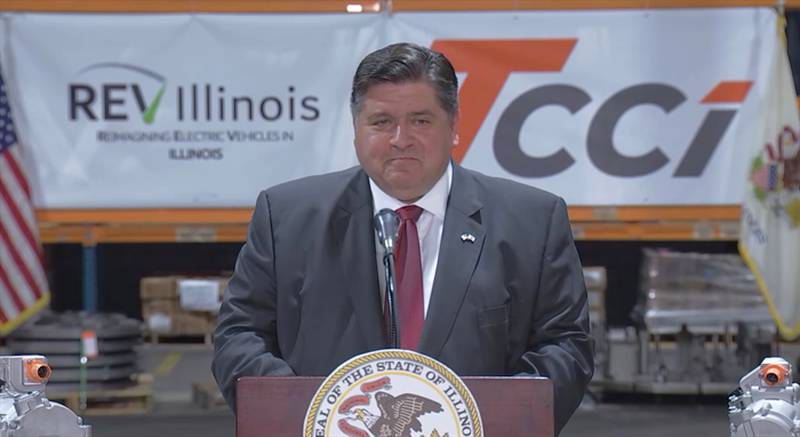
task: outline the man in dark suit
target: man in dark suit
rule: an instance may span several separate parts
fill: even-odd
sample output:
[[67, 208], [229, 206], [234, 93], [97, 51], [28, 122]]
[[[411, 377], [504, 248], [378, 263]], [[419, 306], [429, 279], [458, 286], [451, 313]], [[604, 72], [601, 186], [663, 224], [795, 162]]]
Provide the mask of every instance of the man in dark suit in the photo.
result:
[[457, 142], [457, 80], [452, 66], [443, 55], [413, 44], [393, 44], [370, 54], [361, 62], [354, 77], [351, 104], [354, 119], [355, 149], [361, 166], [344, 171], [301, 179], [270, 188], [259, 195], [247, 238], [224, 299], [215, 336], [213, 372], [229, 404], [234, 408], [235, 382], [240, 376], [326, 375], [354, 355], [385, 347], [381, 253], [373, 228], [373, 214], [384, 207], [414, 209], [414, 217], [409, 218], [407, 245], [404, 272], [398, 272], [398, 300], [403, 345], [442, 361], [460, 375], [537, 375], [550, 377], [554, 384], [556, 431], [561, 429], [577, 406], [593, 373], [592, 345], [588, 335], [587, 299], [580, 262], [572, 238], [564, 200], [543, 191], [462, 168], [450, 160], [450, 151]]

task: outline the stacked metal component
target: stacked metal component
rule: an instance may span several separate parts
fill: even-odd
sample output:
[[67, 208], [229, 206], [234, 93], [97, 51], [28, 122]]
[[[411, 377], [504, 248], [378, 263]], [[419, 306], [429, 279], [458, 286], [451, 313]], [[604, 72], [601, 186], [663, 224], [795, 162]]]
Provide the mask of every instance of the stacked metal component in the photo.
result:
[[137, 372], [137, 357], [134, 347], [143, 342], [140, 321], [117, 314], [91, 314], [71, 312], [57, 314], [49, 312], [15, 330], [8, 339], [7, 346], [12, 354], [42, 354], [47, 356], [50, 365], [54, 371], [48, 386], [49, 392], [73, 390], [78, 388], [81, 378], [82, 334], [89, 332], [96, 337], [97, 352], [95, 357], [85, 361], [85, 371], [87, 387], [92, 389], [115, 388], [132, 384], [133, 377]]
[[755, 278], [739, 256], [735, 254], [682, 253], [662, 250], [645, 249], [641, 281], [642, 287], [643, 319], [648, 331], [655, 334], [662, 333], [674, 334], [681, 331], [684, 326], [694, 333], [724, 333], [741, 322], [757, 328], [772, 330], [774, 326], [763, 298], [759, 292]]

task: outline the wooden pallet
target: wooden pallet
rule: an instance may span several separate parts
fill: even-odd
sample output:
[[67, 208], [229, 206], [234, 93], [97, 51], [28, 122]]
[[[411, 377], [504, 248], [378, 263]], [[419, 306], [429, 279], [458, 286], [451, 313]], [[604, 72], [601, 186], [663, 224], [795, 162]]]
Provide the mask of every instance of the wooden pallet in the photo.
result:
[[216, 384], [212, 382], [192, 382], [192, 396], [193, 402], [205, 409], [227, 409], [227, 404], [224, 399]]
[[138, 377], [136, 385], [121, 389], [99, 390], [91, 390], [86, 393], [86, 408], [81, 410], [80, 391], [71, 391], [47, 393], [48, 400], [62, 403], [79, 415], [95, 416], [104, 415], [125, 415], [142, 414], [151, 411], [153, 403], [153, 380], [152, 375], [144, 374]]

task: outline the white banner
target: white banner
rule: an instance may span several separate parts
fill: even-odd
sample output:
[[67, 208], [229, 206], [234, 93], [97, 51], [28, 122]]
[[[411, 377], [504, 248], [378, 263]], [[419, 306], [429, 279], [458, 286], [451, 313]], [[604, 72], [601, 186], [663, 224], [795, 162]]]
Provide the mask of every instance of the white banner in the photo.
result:
[[356, 164], [348, 102], [352, 74], [363, 55], [390, 42], [411, 41], [443, 51], [455, 62], [461, 82], [461, 143], [454, 156], [463, 166], [553, 191], [573, 205], [734, 204], [742, 200], [741, 176], [748, 165], [742, 154], [759, 118], [757, 113], [774, 46], [775, 13], [769, 9], [738, 9], [556, 12], [443, 13], [255, 15], [115, 15], [3, 14], [0, 64], [12, 90], [21, 139], [31, 150], [39, 207], [202, 207], [251, 206], [259, 189], [305, 175], [337, 170]]
[[[391, 27], [393, 39], [410, 39], [442, 49], [466, 75], [461, 92], [463, 112], [476, 111], [472, 118], [480, 123], [462, 164], [560, 194], [572, 205], [677, 204], [738, 204], [743, 189], [738, 181], [747, 163], [740, 157], [745, 145], [736, 134], [747, 135], [748, 125], [758, 124], [757, 110], [761, 95], [753, 84], [766, 79], [769, 65], [765, 61], [774, 48], [775, 13], [767, 9], [687, 10], [509, 13], [397, 14]], [[462, 125], [461, 141], [470, 141], [465, 128], [476, 128]], [[488, 107], [480, 105], [484, 99], [493, 99]]]
[[0, 63], [13, 88], [15, 114], [22, 141], [32, 153], [32, 178], [36, 179], [37, 205], [50, 208], [93, 207], [135, 207], [252, 206], [259, 190], [283, 181], [355, 165], [349, 108], [350, 79], [363, 55], [379, 47], [381, 22], [370, 15], [102, 15], [6, 14], [2, 34], [6, 43]]

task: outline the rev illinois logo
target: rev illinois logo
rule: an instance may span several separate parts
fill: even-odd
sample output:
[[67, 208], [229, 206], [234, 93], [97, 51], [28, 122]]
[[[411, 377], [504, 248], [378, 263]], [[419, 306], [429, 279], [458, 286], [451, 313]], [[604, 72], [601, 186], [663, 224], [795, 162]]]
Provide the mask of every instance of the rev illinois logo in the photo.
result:
[[167, 78], [160, 73], [135, 65], [116, 62], [103, 62], [86, 66], [78, 72], [75, 81], [68, 83], [68, 116], [71, 121], [125, 122], [140, 117], [145, 124], [152, 125], [160, 106], [166, 106], [169, 113], [167, 122], [177, 123], [186, 122], [315, 122], [320, 116], [319, 98], [312, 94], [299, 94], [296, 86], [290, 83], [276, 86], [269, 94], [263, 94], [259, 86], [257, 93], [254, 85], [244, 86], [245, 90], [231, 90], [229, 85], [221, 83], [187, 81], [175, 83], [168, 88]]
[[227, 145], [240, 144], [268, 144], [291, 143], [295, 141], [295, 128], [302, 123], [307, 126], [316, 123], [322, 114], [317, 95], [302, 93], [292, 82], [279, 83], [274, 81], [266, 91], [259, 79], [243, 83], [233, 80], [227, 83], [204, 78], [193, 80], [195, 75], [217, 77], [219, 72], [212, 69], [188, 73], [180, 69], [178, 65], [166, 66], [166, 71], [162, 73], [134, 64], [115, 62], [102, 62], [89, 65], [79, 70], [67, 85], [66, 116], [80, 138], [87, 138], [86, 133], [93, 129], [96, 144], [137, 144], [154, 146], [156, 151], [171, 160], [224, 160]]
[[[146, 124], [152, 124], [167, 86], [167, 79], [161, 74], [136, 65], [113, 62], [107, 62], [90, 65], [78, 72], [79, 77], [97, 70], [109, 70], [127, 73], [137, 80], [122, 81], [117, 80], [94, 84], [84, 82], [72, 83], [68, 84], [69, 94], [69, 119], [74, 121], [84, 117], [89, 120], [95, 121], [99, 119], [105, 121], [127, 121], [135, 114], [140, 115], [142, 120]], [[152, 82], [153, 92], [151, 96], [147, 96], [145, 82]]]
[[324, 381], [312, 400], [304, 421], [304, 437], [336, 436], [357, 437], [462, 437], [483, 436], [483, 426], [475, 401], [461, 379], [446, 366], [426, 356], [408, 350], [384, 350], [360, 355], [341, 365]]

